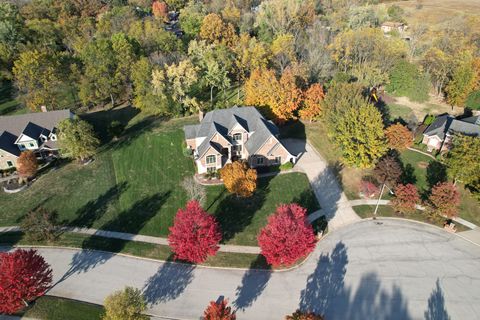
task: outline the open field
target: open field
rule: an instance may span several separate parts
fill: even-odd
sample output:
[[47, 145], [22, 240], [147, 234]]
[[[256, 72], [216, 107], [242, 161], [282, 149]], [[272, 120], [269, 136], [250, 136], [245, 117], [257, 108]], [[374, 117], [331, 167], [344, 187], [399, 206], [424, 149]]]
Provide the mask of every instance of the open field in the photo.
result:
[[[60, 222], [64, 224], [155, 236], [167, 236], [177, 210], [185, 205], [188, 196], [180, 185], [183, 178], [194, 174], [194, 165], [192, 159], [183, 155], [182, 144], [184, 137], [182, 128], [184, 124], [194, 122], [195, 117], [167, 121], [146, 117], [129, 108], [123, 108], [110, 111], [103, 111], [84, 117], [92, 122], [104, 143], [92, 164], [83, 167], [75, 162], [62, 161], [57, 167], [42, 175], [38, 179], [29, 189], [17, 194], [0, 193], [0, 226], [17, 225], [28, 211], [38, 206], [43, 206], [57, 213]], [[272, 178], [260, 179], [258, 192], [250, 199], [237, 199], [226, 192], [223, 187], [208, 187], [207, 210], [218, 217], [225, 236], [225, 242], [246, 245], [256, 245], [256, 236], [259, 230], [266, 222], [266, 217], [272, 213], [278, 204], [295, 201], [309, 208], [311, 212], [319, 208], [305, 174], [296, 173], [276, 176]], [[119, 141], [111, 141], [105, 128], [114, 118], [129, 124]]]

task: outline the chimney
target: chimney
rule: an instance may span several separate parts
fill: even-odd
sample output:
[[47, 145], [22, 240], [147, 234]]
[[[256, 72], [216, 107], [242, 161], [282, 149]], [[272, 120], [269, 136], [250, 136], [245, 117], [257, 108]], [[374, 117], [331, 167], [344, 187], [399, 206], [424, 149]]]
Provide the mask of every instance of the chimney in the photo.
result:
[[47, 112], [47, 109], [45, 105], [43, 105], [40, 107], [42, 112]]
[[200, 123], [202, 121], [204, 117], [204, 113], [202, 109], [201, 111], [199, 108], [199, 112], [198, 115]]

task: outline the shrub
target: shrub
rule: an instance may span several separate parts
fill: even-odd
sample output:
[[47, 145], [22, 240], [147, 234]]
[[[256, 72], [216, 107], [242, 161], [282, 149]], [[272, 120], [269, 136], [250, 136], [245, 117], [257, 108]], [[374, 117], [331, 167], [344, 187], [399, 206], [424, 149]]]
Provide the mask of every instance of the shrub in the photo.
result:
[[104, 320], [146, 320], [150, 318], [142, 314], [146, 309], [146, 302], [140, 290], [132, 287], [126, 287], [125, 289], [117, 291], [110, 295], [105, 300], [105, 313]]
[[428, 126], [434, 122], [436, 118], [434, 115], [427, 115], [425, 118], [423, 123]]
[[279, 167], [281, 171], [284, 171], [292, 169], [294, 166], [294, 164], [293, 163], [289, 161], [290, 162], [283, 163], [285, 164], [280, 165], [280, 167]]
[[223, 180], [226, 188], [229, 192], [241, 197], [250, 197], [256, 189], [257, 185], [257, 173], [255, 169], [251, 169], [246, 162], [242, 161], [235, 161], [237, 162], [230, 163], [226, 165], [221, 169], [219, 170], [220, 176]]
[[303, 312], [299, 310], [298, 310], [291, 315], [286, 316], [285, 320], [325, 320], [325, 318], [323, 316], [315, 314], [316, 313], [310, 312]]
[[221, 232], [215, 217], [205, 212], [197, 201], [189, 201], [184, 209], [179, 209], [175, 217], [173, 226], [169, 228], [170, 232], [168, 239], [169, 244], [174, 254], [174, 258], [194, 263], [202, 263], [211, 255], [215, 255], [219, 248], [218, 245], [221, 239]]
[[372, 182], [367, 180], [362, 180], [360, 183], [360, 191], [366, 199], [367, 198], [371, 198], [379, 194], [379, 187]]
[[258, 239], [258, 243], [261, 249], [261, 253], [266, 259], [268, 263], [274, 266], [279, 266], [283, 265], [287, 266], [291, 265], [300, 259], [308, 255], [315, 248], [316, 240], [312, 225], [307, 221], [306, 209], [294, 203], [287, 205], [280, 205], [274, 214], [268, 218], [268, 223], [260, 232]]
[[452, 183], [446, 182], [436, 184], [432, 189], [429, 197], [429, 201], [432, 209], [436, 214], [450, 218], [452, 218], [456, 216], [458, 212], [458, 207], [460, 203], [460, 195], [455, 186]]
[[465, 105], [469, 108], [473, 110], [480, 110], [480, 90], [479, 90], [472, 92], [467, 98]]
[[231, 310], [231, 307], [228, 307], [228, 300], [223, 300], [219, 302], [218, 303], [212, 300], [204, 312], [204, 320], [235, 320], [236, 318], [235, 312]]
[[400, 184], [395, 188], [395, 198], [390, 202], [395, 211], [404, 214], [410, 214], [416, 212], [416, 206], [420, 201], [420, 197], [417, 188], [412, 184], [408, 184], [404, 185]]
[[18, 249], [12, 252], [0, 252], [0, 313], [12, 314], [22, 309], [31, 301], [45, 294], [52, 284], [52, 271], [48, 263], [34, 250], [28, 250]]
[[54, 240], [55, 236], [56, 218], [56, 214], [49, 211], [42, 207], [37, 208], [37, 209], [30, 211], [22, 221], [21, 226], [22, 231], [24, 232], [28, 240], [35, 241], [40, 241], [47, 240], [49, 241]]

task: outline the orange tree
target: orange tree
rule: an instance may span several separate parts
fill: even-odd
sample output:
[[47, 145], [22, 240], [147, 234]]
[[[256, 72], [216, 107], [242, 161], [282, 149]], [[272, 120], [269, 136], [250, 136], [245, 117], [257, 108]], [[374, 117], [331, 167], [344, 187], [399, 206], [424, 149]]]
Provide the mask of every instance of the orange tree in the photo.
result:
[[391, 202], [393, 208], [398, 212], [405, 214], [414, 213], [416, 209], [416, 204], [420, 203], [420, 197], [417, 188], [412, 184], [408, 184], [404, 185], [400, 184], [395, 187], [395, 198]]
[[236, 318], [235, 312], [228, 306], [228, 300], [223, 300], [219, 302], [211, 301], [210, 303], [204, 312], [204, 320], [235, 320]]
[[385, 134], [387, 138], [389, 146], [393, 149], [402, 150], [407, 148], [411, 146], [413, 142], [412, 138], [413, 138], [411, 131], [405, 126], [398, 123], [390, 126], [385, 130]]
[[257, 185], [257, 173], [255, 169], [250, 168], [246, 162], [242, 161], [237, 161], [228, 164], [219, 170], [221, 179], [223, 179], [226, 188], [229, 192], [241, 197], [247, 197], [251, 196], [256, 189]]
[[430, 205], [432, 210], [439, 215], [444, 216], [451, 218], [456, 216], [458, 212], [458, 207], [460, 203], [460, 195], [456, 188], [452, 183], [448, 182], [444, 182], [442, 183], [437, 183], [432, 189], [429, 198]]
[[17, 170], [18, 174], [21, 179], [26, 179], [33, 176], [37, 173], [38, 166], [36, 157], [33, 151], [25, 151], [20, 154], [20, 155], [17, 160]]
[[325, 96], [322, 86], [318, 83], [314, 83], [305, 91], [303, 99], [303, 107], [300, 109], [299, 114], [300, 118], [302, 119], [311, 121], [317, 119], [321, 114], [322, 109], [321, 104]]

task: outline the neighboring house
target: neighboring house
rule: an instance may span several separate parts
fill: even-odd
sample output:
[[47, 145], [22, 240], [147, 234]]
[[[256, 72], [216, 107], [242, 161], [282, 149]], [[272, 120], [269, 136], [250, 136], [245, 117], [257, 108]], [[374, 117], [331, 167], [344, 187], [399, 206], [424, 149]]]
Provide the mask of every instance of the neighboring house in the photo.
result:
[[400, 33], [401, 34], [405, 32], [408, 27], [406, 24], [398, 22], [394, 22], [386, 21], [388, 22], [384, 22], [381, 26], [381, 30], [385, 33], [389, 33], [393, 31], [396, 31]]
[[240, 160], [246, 160], [253, 167], [258, 167], [283, 164], [287, 162], [294, 162], [297, 158], [291, 154], [279, 140], [279, 131], [274, 123], [266, 119], [253, 107], [235, 107], [228, 109], [220, 109], [208, 112], [205, 116], [201, 116], [201, 123], [197, 125], [189, 125], [184, 127], [187, 146], [193, 151], [198, 173], [214, 172], [233, 161]]
[[440, 152], [447, 151], [451, 146], [452, 137], [457, 133], [472, 136], [480, 136], [480, 116], [471, 117], [458, 120], [454, 117], [448, 114], [437, 117], [433, 123], [427, 127], [423, 134], [423, 138], [422, 143], [427, 145], [428, 151], [437, 150], [442, 151]]
[[57, 136], [57, 124], [61, 121], [68, 118], [73, 118], [73, 113], [68, 110], [57, 110], [59, 111], [42, 112], [11, 116], [0, 116], [0, 170], [12, 168], [16, 166], [16, 161], [21, 152], [27, 150], [33, 150], [39, 159], [44, 159], [58, 155]]

